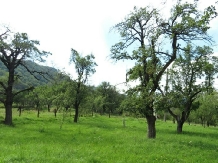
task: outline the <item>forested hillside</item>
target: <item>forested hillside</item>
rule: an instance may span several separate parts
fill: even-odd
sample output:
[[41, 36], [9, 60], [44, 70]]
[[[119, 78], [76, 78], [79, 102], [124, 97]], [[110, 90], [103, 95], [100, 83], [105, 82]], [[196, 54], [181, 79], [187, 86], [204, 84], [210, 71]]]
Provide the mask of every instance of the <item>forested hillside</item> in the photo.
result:
[[[29, 73], [23, 66], [17, 66], [19, 67], [15, 70], [17, 78], [17, 83], [16, 81], [15, 87], [18, 89], [22, 89], [27, 86], [36, 86], [43, 85], [51, 81], [53, 76], [57, 75], [58, 71], [57, 69], [51, 67], [39, 65], [29, 60], [25, 62], [28, 68], [29, 66], [29, 69], [34, 71], [37, 72], [41, 72], [45, 75], [41, 75], [38, 73], [34, 73], [34, 76]], [[3, 77], [1, 76], [7, 75], [8, 71], [4, 64], [1, 61], [0, 63], [0, 76]]]

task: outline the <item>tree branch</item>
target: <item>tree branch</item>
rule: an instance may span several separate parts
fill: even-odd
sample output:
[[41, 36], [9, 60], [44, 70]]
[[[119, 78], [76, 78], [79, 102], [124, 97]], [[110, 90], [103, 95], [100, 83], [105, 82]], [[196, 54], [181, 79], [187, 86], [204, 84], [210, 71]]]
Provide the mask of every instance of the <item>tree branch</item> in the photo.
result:
[[39, 80], [41, 79], [37, 78], [38, 77], [34, 74], [36, 73], [40, 75], [45, 79], [48, 81], [50, 80], [44, 75], [48, 75], [46, 76], [51, 77], [49, 73], [45, 72], [41, 72], [33, 70], [31, 70], [22, 62], [20, 62], [20, 66], [21, 65], [36, 79]]
[[0, 81], [0, 84], [3, 88], [5, 91], [7, 89], [4, 83]]
[[176, 119], [177, 119], [177, 115], [173, 113], [171, 109], [168, 108], [169, 113]]
[[34, 89], [34, 87], [31, 87], [24, 89], [17, 92], [12, 95], [14, 96], [18, 95], [18, 94], [26, 91], [30, 91]]
[[0, 40], [4, 40], [1, 38], [8, 33], [9, 32], [10, 32], [9, 28], [5, 28], [8, 29], [3, 33], [0, 35]]

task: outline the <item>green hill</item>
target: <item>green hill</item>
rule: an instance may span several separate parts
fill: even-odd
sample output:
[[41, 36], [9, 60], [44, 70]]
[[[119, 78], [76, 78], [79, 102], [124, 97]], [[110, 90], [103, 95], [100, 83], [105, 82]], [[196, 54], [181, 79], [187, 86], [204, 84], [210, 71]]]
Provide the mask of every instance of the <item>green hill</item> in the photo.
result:
[[[31, 86], [38, 86], [46, 84], [52, 80], [52, 78], [58, 74], [58, 70], [54, 68], [46, 66], [43, 66], [28, 60], [27, 60], [25, 64], [31, 71], [38, 72], [42, 72], [43, 76], [38, 73], [34, 73], [34, 76], [29, 73], [23, 66], [18, 66], [18, 67], [15, 71], [17, 79], [18, 79], [15, 83], [15, 88], [18, 89], [22, 89]], [[8, 70], [2, 62], [0, 62], [0, 76], [8, 75], [7, 74]]]

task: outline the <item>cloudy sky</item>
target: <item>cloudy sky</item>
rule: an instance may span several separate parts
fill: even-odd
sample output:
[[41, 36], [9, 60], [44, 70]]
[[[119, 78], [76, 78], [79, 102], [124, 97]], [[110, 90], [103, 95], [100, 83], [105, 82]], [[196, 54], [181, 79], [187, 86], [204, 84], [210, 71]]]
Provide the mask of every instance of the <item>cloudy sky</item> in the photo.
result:
[[[96, 69], [96, 73], [91, 78], [90, 84], [97, 85], [103, 81], [107, 81], [114, 85], [125, 81], [125, 77], [126, 69], [130, 68], [132, 64], [126, 62], [122, 62], [115, 63], [107, 57], [110, 55], [110, 47], [114, 44], [119, 41], [119, 37], [113, 32], [109, 32], [111, 27], [123, 20], [126, 15], [132, 10], [134, 6], [143, 7], [149, 5], [162, 8], [162, 0], [93, 0], [0, 0], [1, 9], [0, 10], [0, 24], [8, 25], [11, 29], [17, 32], [24, 32], [28, 34], [31, 39], [38, 40], [40, 41], [41, 49], [52, 53], [52, 56], [47, 59], [47, 65], [52, 66], [70, 73], [74, 71], [74, 65], [68, 65], [72, 47], [84, 56], [91, 53], [95, 55], [98, 66]], [[215, 4], [215, 0], [209, 0], [205, 1], [201, 0], [201, 6], [205, 7], [210, 4]], [[218, 20], [212, 22], [212, 31], [218, 31]], [[169, 8], [165, 8], [163, 15], [169, 14]], [[172, 5], [172, 1], [176, 0], [168, 0], [168, 7]], [[218, 51], [216, 47], [216, 52]]]

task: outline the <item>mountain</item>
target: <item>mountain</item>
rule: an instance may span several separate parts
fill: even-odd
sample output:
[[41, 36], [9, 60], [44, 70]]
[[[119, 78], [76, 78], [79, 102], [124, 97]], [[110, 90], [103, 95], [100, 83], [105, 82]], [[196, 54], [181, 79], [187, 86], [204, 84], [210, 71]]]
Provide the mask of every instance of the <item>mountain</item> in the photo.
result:
[[[29, 60], [27, 60], [25, 64], [31, 71], [38, 72], [42, 72], [43, 75], [37, 74], [39, 73], [35, 73], [33, 74], [37, 77], [36, 78], [32, 75], [22, 66], [18, 66], [15, 72], [17, 79], [15, 83], [15, 88], [18, 89], [23, 89], [32, 86], [36, 87], [37, 86], [43, 85], [49, 83], [52, 79], [54, 77], [58, 74], [58, 70], [54, 68], [47, 66], [43, 66]], [[7, 75], [8, 71], [4, 64], [0, 61], [0, 77]]]

